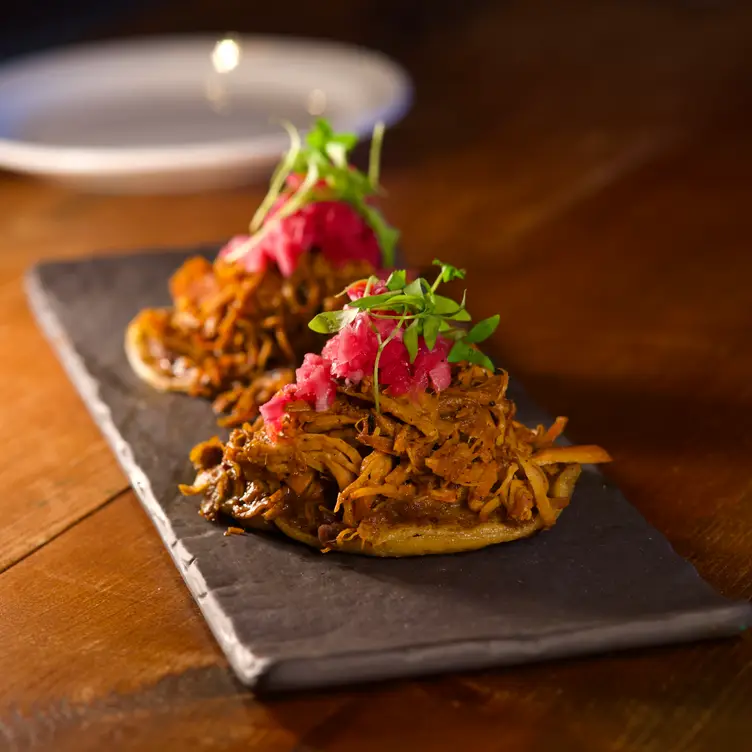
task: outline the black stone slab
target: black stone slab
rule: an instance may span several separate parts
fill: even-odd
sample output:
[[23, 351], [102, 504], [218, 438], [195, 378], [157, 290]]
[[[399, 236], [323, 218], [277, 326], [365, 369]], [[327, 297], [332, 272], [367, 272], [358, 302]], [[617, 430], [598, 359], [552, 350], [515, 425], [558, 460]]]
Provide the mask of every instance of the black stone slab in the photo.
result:
[[[572, 504], [552, 531], [528, 540], [459, 555], [392, 560], [319, 553], [281, 537], [258, 534], [223, 537], [224, 527], [207, 523], [197, 515], [197, 501], [181, 498], [175, 485], [193, 478], [186, 456], [193, 444], [216, 432], [209, 404], [182, 396], [158, 394], [140, 382], [129, 369], [122, 348], [123, 329], [139, 308], [167, 303], [166, 280], [187, 254], [162, 253], [44, 264], [31, 271], [26, 281], [32, 308], [84, 400], [114, 450], [238, 677], [257, 689], [284, 690], [522, 663], [627, 648], [733, 635], [752, 623], [751, 604], [730, 601], [715, 593], [626, 500], [591, 467], [584, 472]], [[545, 419], [521, 392], [516, 393], [522, 418], [537, 422]]]

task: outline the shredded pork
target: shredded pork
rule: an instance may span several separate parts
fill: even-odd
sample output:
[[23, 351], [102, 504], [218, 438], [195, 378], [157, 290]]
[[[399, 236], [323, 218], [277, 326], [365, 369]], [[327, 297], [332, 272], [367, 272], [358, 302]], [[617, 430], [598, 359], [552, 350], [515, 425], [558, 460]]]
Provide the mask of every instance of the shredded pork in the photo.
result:
[[319, 413], [304, 402], [290, 403], [281, 436], [271, 436], [261, 419], [233, 431], [225, 444], [216, 438], [195, 447], [190, 457], [198, 473], [192, 486], [180, 488], [186, 495], [202, 494], [201, 515], [212, 521], [225, 515], [247, 526], [263, 521], [285, 530], [292, 521], [325, 550], [341, 541], [374, 541], [385, 528], [403, 524], [475, 526], [486, 521], [519, 526], [539, 517], [541, 527], [551, 527], [570, 499], [582, 462], [607, 462], [609, 457], [600, 447], [553, 447], [567, 422], [560, 417], [551, 428], [528, 429], [515, 420], [515, 404], [506, 397], [507, 374], [493, 374], [481, 367], [465, 364], [453, 366], [451, 386], [441, 392], [393, 397], [382, 393], [379, 412], [375, 411], [371, 382], [367, 378], [354, 387], [339, 387], [332, 407]]
[[317, 313], [342, 307], [346, 299], [335, 296], [348, 284], [373, 273], [373, 267], [367, 261], [350, 261], [341, 266], [334, 266], [320, 254], [313, 252], [301, 255], [297, 268], [289, 277], [284, 277], [273, 264], [261, 272], [249, 273], [238, 264], [212, 263], [201, 257], [190, 259], [173, 276], [169, 284], [174, 308], [143, 310], [134, 322], [142, 345], [138, 356], [153, 371], [166, 378], [171, 387], [214, 400], [215, 412], [227, 414], [220, 422], [224, 425], [236, 426], [256, 417], [259, 407], [280, 388], [294, 379], [294, 369], [306, 352], [319, 350], [323, 339], [308, 328], [308, 322]]

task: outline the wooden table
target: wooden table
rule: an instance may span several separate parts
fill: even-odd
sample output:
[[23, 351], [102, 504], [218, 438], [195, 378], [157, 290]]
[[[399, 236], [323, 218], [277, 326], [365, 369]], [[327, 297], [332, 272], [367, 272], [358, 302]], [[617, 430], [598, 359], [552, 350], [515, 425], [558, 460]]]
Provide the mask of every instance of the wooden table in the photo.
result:
[[[324, 33], [380, 46], [403, 61], [417, 80], [416, 108], [388, 137], [383, 178], [390, 191], [388, 211], [416, 263], [437, 256], [466, 264], [475, 315], [503, 314], [496, 342], [507, 364], [551, 412], [570, 415], [572, 438], [606, 445], [617, 460], [607, 471], [634, 503], [719, 590], [731, 597], [752, 597], [752, 252], [752, 54], [752, 11], [743, 4], [629, 3], [496, 3], [467, 0], [461, 3], [383, 3], [379, 15], [372, 4], [332, 3], [238, 13], [241, 3], [217, 3], [213, 27]], [[219, 239], [244, 228], [263, 190], [175, 197], [109, 197], [84, 195], [6, 174], [0, 178], [0, 434], [3, 523], [0, 532], [0, 749], [251, 749], [266, 752], [425, 750], [719, 750], [749, 750], [752, 719], [752, 637], [499, 671], [260, 701], [238, 685], [118, 466], [30, 317], [22, 291], [22, 273], [36, 259], [146, 246], [174, 246]], [[203, 3], [187, 2], [177, 16], [134, 18], [133, 30], [199, 27]]]

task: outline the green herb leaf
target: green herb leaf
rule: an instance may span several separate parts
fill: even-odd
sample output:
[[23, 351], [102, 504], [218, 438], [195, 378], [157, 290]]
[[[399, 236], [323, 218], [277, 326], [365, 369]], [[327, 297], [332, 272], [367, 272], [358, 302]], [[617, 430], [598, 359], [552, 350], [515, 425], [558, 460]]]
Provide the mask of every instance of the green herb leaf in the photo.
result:
[[441, 317], [429, 315], [423, 321], [423, 335], [426, 346], [431, 352], [434, 349], [439, 331], [442, 321]]
[[348, 163], [347, 156], [347, 149], [343, 144], [332, 141], [326, 145], [326, 154], [337, 167], [342, 168], [346, 168]]
[[464, 279], [466, 274], [466, 270], [457, 268], [438, 259], [434, 259], [432, 264], [441, 267], [440, 276], [441, 281], [445, 282], [449, 282], [455, 279]]
[[495, 367], [491, 359], [479, 350], [473, 350], [468, 359], [471, 363], [481, 366], [492, 372], [495, 372]]
[[420, 324], [419, 319], [415, 319], [404, 331], [403, 336], [403, 342], [408, 352], [411, 364], [414, 362], [418, 351], [418, 338]]
[[490, 337], [496, 329], [501, 317], [497, 314], [481, 321], [473, 326], [464, 338], [464, 341], [468, 343], [478, 343]]
[[434, 294], [432, 297], [433, 305], [433, 309], [435, 313], [443, 315], [450, 315], [458, 313], [461, 309], [459, 304], [453, 299], [443, 296]]
[[[358, 142], [358, 137], [351, 133], [335, 133], [326, 119], [318, 119], [308, 132], [303, 143], [297, 130], [290, 123], [282, 123], [290, 134], [291, 146], [274, 172], [267, 195], [261, 203], [251, 222], [250, 229], [256, 243], [265, 234], [268, 225], [272, 225], [307, 204], [322, 200], [338, 200], [350, 204], [374, 233], [380, 248], [384, 267], [393, 267], [399, 232], [387, 223], [380, 211], [369, 203], [368, 198], [378, 193], [379, 163], [384, 130], [383, 124], [377, 124], [373, 133], [368, 174], [353, 168], [349, 163], [349, 154]], [[275, 201], [289, 189], [286, 185], [290, 173], [316, 178], [302, 184], [291, 196], [281, 211], [269, 219], [269, 212]], [[322, 188], [318, 181], [323, 181], [326, 187]], [[237, 259], [227, 257], [228, 262]]]
[[387, 280], [386, 284], [387, 290], [394, 291], [402, 290], [406, 284], [406, 270], [396, 270], [392, 272]]
[[371, 143], [369, 158], [368, 179], [373, 189], [377, 190], [379, 186], [380, 162], [380, 157], [383, 141], [385, 126], [383, 122], [378, 122], [374, 127]]
[[377, 308], [381, 308], [384, 309], [387, 302], [391, 302], [395, 298], [402, 294], [398, 291], [394, 292], [389, 292], [376, 295], [370, 295], [351, 301], [350, 306], [362, 310]]
[[468, 359], [468, 355], [472, 349], [460, 339], [454, 344], [449, 353], [447, 358], [448, 362], [453, 363], [465, 361]]
[[317, 159], [325, 163], [327, 156], [336, 169], [322, 165], [322, 176], [326, 177], [328, 182], [334, 187], [352, 181], [343, 181], [341, 171], [346, 169], [349, 173], [348, 154], [356, 146], [358, 139], [356, 135], [350, 133], [334, 134], [329, 127], [319, 154], [312, 155], [312, 158]]
[[286, 181], [296, 161], [302, 147], [299, 133], [291, 123], [283, 120], [282, 124], [290, 136], [290, 148], [273, 173], [267, 195], [259, 206], [250, 223], [250, 232], [255, 233], [261, 226], [271, 207], [283, 189]]
[[469, 362], [482, 366], [492, 371], [494, 370], [494, 366], [491, 360], [487, 356], [477, 349], [469, 345], [463, 340], [458, 340], [453, 346], [448, 356], [447, 360], [452, 363]]
[[422, 279], [418, 278], [404, 287], [404, 292], [406, 295], [410, 295], [422, 298], [424, 295], [424, 291], [422, 283]]
[[432, 304], [431, 308], [432, 312], [447, 319], [458, 321], [471, 321], [471, 316], [464, 308], [464, 306], [451, 299], [434, 293], [432, 297]]
[[373, 288], [379, 281], [378, 277], [374, 275], [370, 275], [367, 279], [363, 297], [367, 297], [370, 296], [370, 292]]
[[349, 202], [355, 207], [371, 228], [375, 234], [382, 252], [382, 259], [385, 267], [390, 267], [394, 265], [396, 244], [400, 234], [399, 231], [392, 227], [388, 224], [379, 210], [374, 207], [367, 204], [360, 197], [350, 199]]
[[358, 136], [353, 133], [340, 133], [332, 136], [330, 140], [332, 143], [341, 144], [346, 150], [348, 152], [352, 151], [358, 143]]
[[327, 120], [320, 118], [315, 121], [314, 125], [306, 136], [306, 143], [315, 150], [322, 151], [326, 148], [326, 144], [333, 138], [334, 134], [333, 130]]
[[389, 313], [398, 310], [407, 314], [411, 312], [418, 313], [422, 312], [425, 306], [423, 299], [419, 296], [403, 294], [403, 290], [389, 293], [385, 293], [378, 295], [365, 297], [352, 301], [350, 305], [361, 310], [371, 310], [376, 314], [388, 317], [399, 318], [400, 316], [394, 316]]
[[354, 320], [359, 311], [348, 307], [341, 310], [320, 313], [313, 318], [308, 324], [309, 328], [316, 332], [323, 334], [330, 334], [335, 333]]
[[[379, 410], [379, 364], [386, 345], [400, 333], [411, 363], [414, 363], [421, 346], [421, 335], [429, 351], [435, 350], [439, 333], [453, 341], [448, 357], [449, 363], [469, 362], [494, 371], [494, 364], [475, 344], [488, 338], [499, 325], [499, 315], [493, 316], [479, 322], [468, 331], [456, 322], [472, 320], [465, 306], [466, 298], [464, 293], [461, 303], [435, 292], [446, 270], [448, 276], [455, 279], [464, 275], [464, 271], [442, 264], [439, 279], [432, 285], [423, 278], [419, 278], [408, 284], [405, 270], [394, 271], [387, 280], [387, 292], [376, 295], [368, 295], [377, 280], [373, 277], [368, 279], [364, 297], [351, 302], [343, 312], [320, 314], [310, 323], [313, 329], [327, 333], [338, 330], [361, 312], [366, 312], [371, 319], [370, 323], [379, 344], [373, 370], [374, 396], [375, 408]], [[374, 319], [391, 320], [394, 324], [388, 337], [383, 339]]]

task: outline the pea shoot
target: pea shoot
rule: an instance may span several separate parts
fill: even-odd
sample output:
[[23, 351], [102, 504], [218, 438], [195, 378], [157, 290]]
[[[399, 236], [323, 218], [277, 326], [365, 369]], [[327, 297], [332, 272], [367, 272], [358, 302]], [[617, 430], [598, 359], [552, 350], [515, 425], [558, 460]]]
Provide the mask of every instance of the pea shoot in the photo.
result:
[[[335, 133], [326, 119], [318, 119], [303, 140], [295, 127], [289, 123], [283, 123], [290, 136], [290, 147], [272, 176], [269, 190], [250, 223], [251, 243], [258, 242], [275, 224], [308, 204], [318, 201], [341, 201], [350, 204], [374, 232], [381, 251], [384, 268], [393, 266], [399, 232], [387, 223], [380, 211], [368, 199], [383, 193], [379, 180], [379, 166], [385, 126], [381, 122], [375, 126], [371, 143], [368, 172], [364, 173], [354, 168], [348, 161], [350, 153], [358, 142], [358, 136], [350, 133]], [[268, 214], [277, 199], [286, 190], [287, 178], [292, 174], [303, 176], [302, 180], [284, 205], [267, 221]], [[248, 251], [248, 245], [238, 249], [238, 257]], [[236, 260], [228, 255], [227, 261]]]
[[[478, 322], [468, 329], [461, 325], [471, 322], [471, 317], [466, 308], [466, 294], [459, 303], [436, 292], [440, 284], [465, 277], [465, 271], [436, 259], [432, 263], [441, 269], [433, 284], [422, 277], [408, 283], [406, 270], [394, 270], [386, 281], [387, 292], [363, 297], [352, 301], [343, 310], [320, 313], [310, 321], [309, 327], [316, 332], [327, 334], [336, 333], [355, 319], [360, 312], [367, 312], [372, 318], [395, 320], [396, 324], [390, 335], [384, 341], [374, 326], [379, 344], [374, 367], [374, 397], [376, 409], [379, 405], [378, 367], [382, 352], [398, 330], [403, 327], [402, 340], [408, 352], [410, 363], [414, 363], [419, 349], [419, 340], [421, 336], [430, 352], [434, 350], [439, 335], [454, 341], [446, 360], [452, 363], [467, 361], [494, 371], [493, 362], [475, 346], [490, 337], [498, 326], [500, 318], [498, 314]], [[366, 292], [370, 291], [379, 280], [371, 276], [366, 283]]]

